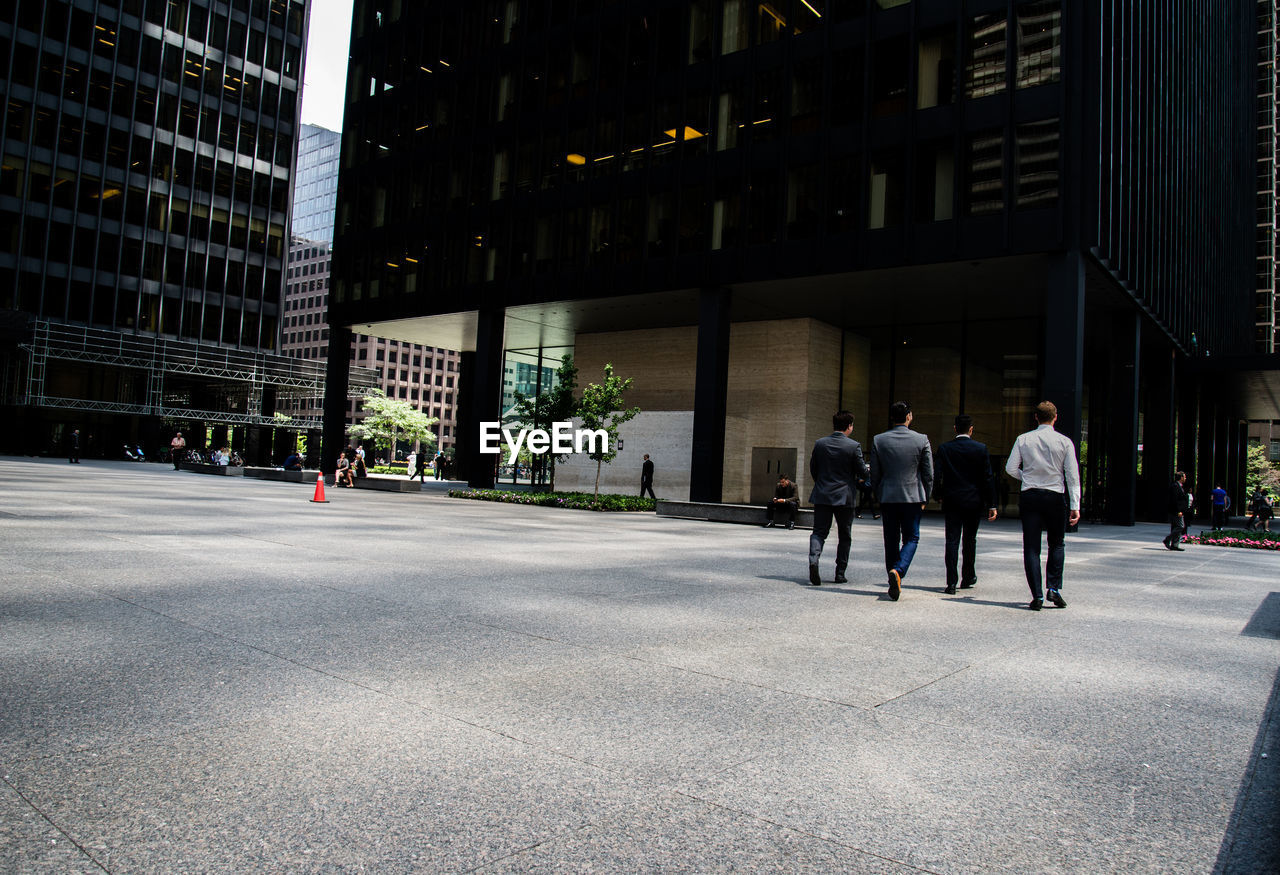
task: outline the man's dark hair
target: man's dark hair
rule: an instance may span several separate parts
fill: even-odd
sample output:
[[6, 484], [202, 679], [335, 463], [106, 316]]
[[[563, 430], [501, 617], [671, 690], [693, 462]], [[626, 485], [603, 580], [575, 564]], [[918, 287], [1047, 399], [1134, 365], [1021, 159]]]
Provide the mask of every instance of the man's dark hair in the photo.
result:
[[1180, 481], [1185, 480], [1186, 476], [1185, 472], [1180, 471], [1176, 471], [1174, 477], [1174, 481]]
[[956, 434], [965, 434], [973, 425], [973, 419], [971, 415], [965, 414], [958, 414], [954, 420], [954, 430]]
[[854, 420], [853, 414], [846, 410], [842, 410], [834, 414], [832, 421], [833, 423], [833, 430], [842, 432], [850, 426]]
[[889, 409], [889, 419], [891, 424], [897, 425], [906, 423], [908, 414], [911, 414], [911, 408], [908, 402], [900, 401], [892, 404]]
[[1036, 406], [1035, 417], [1038, 423], [1043, 424], [1052, 423], [1058, 412], [1056, 406], [1051, 402], [1047, 401], [1043, 401]]
[[778, 478], [780, 480], [789, 479], [787, 474], [785, 473], [779, 473]]

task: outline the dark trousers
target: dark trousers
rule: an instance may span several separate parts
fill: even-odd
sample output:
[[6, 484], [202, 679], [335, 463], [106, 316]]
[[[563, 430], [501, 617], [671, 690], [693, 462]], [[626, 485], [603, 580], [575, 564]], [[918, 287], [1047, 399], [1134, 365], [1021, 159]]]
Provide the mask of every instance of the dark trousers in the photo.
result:
[[1186, 529], [1184, 517], [1182, 513], [1169, 513], [1170, 534], [1163, 540], [1167, 547], [1171, 547], [1181, 542], [1182, 537], [1185, 533]]
[[1041, 571], [1041, 536], [1045, 534], [1048, 545], [1048, 555], [1045, 575], [1050, 590], [1061, 590], [1065, 555], [1064, 539], [1067, 517], [1067, 507], [1065, 494], [1043, 489], [1032, 489], [1021, 492], [1019, 506], [1023, 536], [1024, 569], [1033, 598], [1042, 600], [1044, 595]]
[[80, 459], [80, 454], [79, 447], [75, 445], [72, 445], [69, 450], [69, 463], [79, 463]]
[[792, 501], [784, 501], [782, 502], [771, 502], [766, 507], [766, 517], [767, 521], [774, 521], [776, 513], [780, 516], [780, 521], [787, 524], [793, 524], [796, 518], [798, 507], [797, 503]]
[[897, 570], [900, 577], [905, 577], [917, 549], [919, 541], [919, 528], [923, 510], [919, 503], [900, 503], [882, 502], [880, 507], [882, 522], [886, 571]]
[[851, 544], [851, 531], [853, 516], [853, 507], [848, 505], [836, 506], [818, 504], [814, 506], [814, 524], [810, 539], [809, 564], [816, 567], [834, 518], [837, 526], [838, 542], [836, 557], [835, 571], [838, 576], [846, 570]]
[[1227, 508], [1223, 505], [1214, 505], [1212, 513], [1212, 527], [1215, 529], [1221, 529], [1226, 527], [1227, 523]]
[[652, 484], [652, 480], [644, 480], [642, 479], [640, 491], [640, 497], [644, 497], [647, 491], [650, 498], [656, 500], [656, 496], [653, 491]]
[[[986, 514], [982, 509], [945, 509], [945, 554], [946, 582], [948, 586], [954, 586], [959, 583], [972, 586], [976, 581], [976, 536], [981, 521]], [[963, 572], [958, 571], [960, 550], [963, 550]]]
[[185, 448], [180, 449], [176, 448], [171, 448], [171, 459], [175, 470], [179, 470], [180, 462], [184, 457], [186, 452]]
[[859, 490], [857, 499], [856, 514], [859, 518], [863, 514], [869, 511], [874, 514], [878, 512], [873, 491], [869, 488]]

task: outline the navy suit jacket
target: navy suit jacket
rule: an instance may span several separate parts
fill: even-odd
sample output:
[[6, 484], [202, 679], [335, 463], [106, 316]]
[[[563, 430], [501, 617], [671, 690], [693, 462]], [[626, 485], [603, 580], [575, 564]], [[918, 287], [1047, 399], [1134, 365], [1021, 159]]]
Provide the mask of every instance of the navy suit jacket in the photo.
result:
[[986, 509], [997, 507], [996, 485], [990, 463], [988, 449], [985, 444], [967, 437], [958, 437], [938, 447], [936, 463], [936, 493], [942, 501], [944, 510], [963, 510]]
[[835, 432], [816, 441], [810, 459], [809, 466], [814, 485], [808, 502], [813, 505], [849, 506], [853, 505], [858, 482], [865, 479], [868, 475], [859, 443], [841, 432]]

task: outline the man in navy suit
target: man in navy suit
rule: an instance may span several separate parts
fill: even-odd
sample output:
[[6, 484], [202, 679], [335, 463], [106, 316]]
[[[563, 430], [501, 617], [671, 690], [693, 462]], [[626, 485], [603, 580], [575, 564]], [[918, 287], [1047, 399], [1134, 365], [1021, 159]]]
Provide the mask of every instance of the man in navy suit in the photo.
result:
[[833, 519], [837, 523], [838, 541], [834, 580], [837, 584], [847, 582], [845, 575], [851, 544], [851, 529], [854, 510], [854, 498], [858, 482], [869, 476], [859, 443], [850, 437], [853, 427], [853, 414], [842, 410], [833, 415], [833, 433], [816, 441], [810, 459], [809, 467], [814, 483], [809, 500], [814, 507], [814, 523], [810, 539], [809, 562], [809, 580], [814, 587], [821, 584], [818, 562]]
[[[941, 499], [945, 520], [945, 534], [946, 594], [954, 594], [959, 588], [972, 588], [976, 583], [975, 555], [977, 530], [984, 515], [989, 522], [997, 519], [996, 487], [986, 444], [972, 439], [973, 425], [972, 416], [961, 414], [954, 419], [955, 438], [938, 448], [935, 469], [935, 492]], [[963, 546], [963, 574], [958, 573], [958, 561]]]

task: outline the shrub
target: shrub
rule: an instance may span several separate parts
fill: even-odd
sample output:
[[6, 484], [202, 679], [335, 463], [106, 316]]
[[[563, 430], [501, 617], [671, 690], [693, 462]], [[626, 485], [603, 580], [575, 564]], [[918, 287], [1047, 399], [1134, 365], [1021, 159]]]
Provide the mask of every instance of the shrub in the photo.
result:
[[448, 492], [449, 497], [484, 501], [575, 509], [616, 512], [653, 511], [656, 507], [653, 499], [630, 495], [604, 494], [597, 497], [587, 493], [537, 493], [494, 490], [454, 489]]
[[1280, 550], [1280, 533], [1256, 532], [1241, 530], [1225, 530], [1202, 531], [1196, 536], [1187, 536], [1185, 542], [1204, 545], [1254, 549]]

